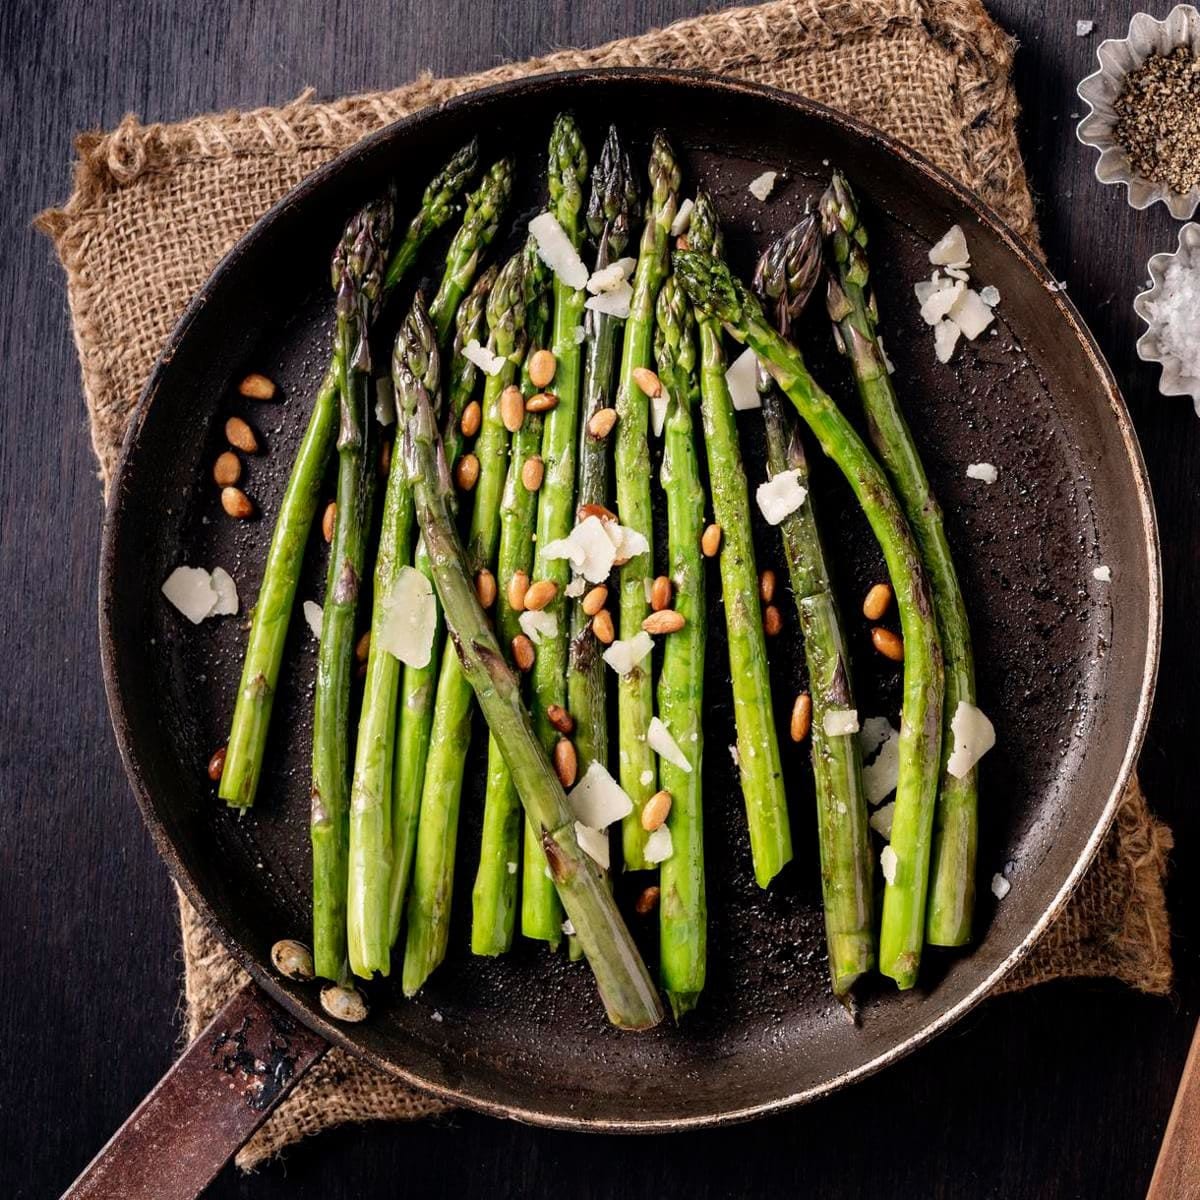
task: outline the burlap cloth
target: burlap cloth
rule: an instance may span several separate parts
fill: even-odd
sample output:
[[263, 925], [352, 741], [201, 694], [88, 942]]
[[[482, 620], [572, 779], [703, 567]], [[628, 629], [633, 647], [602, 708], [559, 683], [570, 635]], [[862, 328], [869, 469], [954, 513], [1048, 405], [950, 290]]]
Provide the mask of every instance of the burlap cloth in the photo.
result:
[[[535, 73], [587, 66], [634, 65], [700, 68], [805, 93], [874, 124], [919, 150], [980, 194], [1020, 233], [1035, 240], [1033, 209], [1014, 130], [1017, 107], [1009, 76], [1014, 44], [986, 15], [978, 0], [779, 0], [761, 6], [720, 12], [588, 51], [569, 51], [456, 79], [422, 78], [397, 90], [318, 104], [308, 92], [283, 107], [200, 117], [179, 124], [143, 126], [131, 115], [114, 131], [80, 136], [74, 191], [64, 208], [43, 214], [39, 226], [53, 238], [67, 272], [69, 301], [101, 479], [108, 483], [132, 408], [162, 344], [192, 293], [253, 221], [305, 176], [357, 140], [402, 116], [480, 86]], [[1097, 860], [1068, 906], [1006, 986], [1010, 990], [1061, 977], [1110, 976], [1148, 993], [1164, 994], [1172, 982], [1168, 929], [1162, 884], [1171, 833], [1151, 816], [1137, 784], [1131, 786]], [[426, 1116], [445, 1106], [400, 1085], [338, 1050], [325, 1057], [237, 1157], [241, 1167], [250, 1168], [303, 1136], [346, 1121]], [[188, 1034], [196, 1033], [245, 977], [180, 897]]]

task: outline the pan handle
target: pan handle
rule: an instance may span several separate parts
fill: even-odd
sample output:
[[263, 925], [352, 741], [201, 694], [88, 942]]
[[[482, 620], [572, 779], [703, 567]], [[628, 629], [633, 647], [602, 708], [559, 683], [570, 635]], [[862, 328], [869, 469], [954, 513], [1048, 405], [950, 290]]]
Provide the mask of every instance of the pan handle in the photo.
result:
[[197, 1037], [64, 1194], [63, 1200], [195, 1200], [330, 1044], [300, 1024], [250, 982], [233, 996]]
[[1200, 1195], [1200, 1023], [1195, 1032], [1147, 1196], [1147, 1200], [1196, 1200]]

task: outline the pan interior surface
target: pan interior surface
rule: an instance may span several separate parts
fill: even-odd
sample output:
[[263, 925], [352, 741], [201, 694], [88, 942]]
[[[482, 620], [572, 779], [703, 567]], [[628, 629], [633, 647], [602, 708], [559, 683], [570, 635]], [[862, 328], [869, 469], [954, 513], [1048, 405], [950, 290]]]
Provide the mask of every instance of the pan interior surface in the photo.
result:
[[[1063, 898], [1111, 813], [1141, 737], [1157, 646], [1157, 548], [1141, 459], [1111, 378], [1069, 305], [1017, 244], [970, 199], [888, 142], [816, 107], [749, 87], [656, 73], [623, 71], [528, 80], [469, 98], [383, 131], [307, 182], [238, 245], [189, 310], [143, 397], [109, 507], [102, 600], [106, 669], [118, 738], [150, 826], [173, 871], [240, 960], [306, 1020], [405, 1078], [473, 1106], [550, 1124], [643, 1129], [729, 1119], [814, 1097], [892, 1059], [964, 1011], [1015, 959]], [[594, 152], [615, 120], [642, 162], [655, 124], [666, 129], [682, 160], [686, 195], [701, 184], [716, 198], [734, 267], [745, 277], [765, 242], [797, 219], [839, 165], [857, 188], [871, 235], [871, 268], [897, 387], [945, 514], [974, 632], [981, 706], [995, 722], [999, 742], [982, 766], [977, 941], [970, 953], [927, 952], [920, 989], [902, 996], [881, 982], [862, 994], [857, 1025], [828, 994], [808, 751], [786, 739], [787, 716], [804, 672], [791, 594], [783, 596], [786, 630], [770, 647], [796, 858], [767, 893], [754, 886], [736, 768], [727, 750], [733, 726], [718, 575], [711, 573], [704, 774], [709, 915], [709, 981], [699, 1008], [683, 1024], [632, 1036], [607, 1027], [587, 967], [522, 941], [502, 960], [469, 954], [470, 891], [478, 852], [485, 738], [478, 721], [468, 754], [450, 955], [417, 999], [404, 1001], [397, 976], [367, 985], [372, 1016], [361, 1026], [331, 1030], [311, 989], [269, 978], [269, 947], [280, 936], [309, 938], [308, 784], [315, 641], [297, 612], [289, 637], [258, 803], [243, 815], [222, 807], [204, 765], [227, 736], [249, 613], [289, 468], [326, 360], [332, 309], [327, 260], [347, 213], [395, 177], [401, 218], [414, 209], [422, 185], [452, 149], [480, 131], [484, 158], [515, 154], [519, 186], [501, 255], [512, 252], [544, 200], [543, 150], [553, 115], [572, 107]], [[869, 585], [885, 577], [880, 553], [848, 489], [829, 463], [815, 455], [813, 495], [837, 578], [862, 716], [898, 714], [899, 671], [873, 653], [859, 604]], [[1001, 294], [994, 331], [960, 348], [950, 365], [939, 364], [911, 289], [930, 274], [928, 247], [957, 221], [971, 248], [973, 286], [994, 285]], [[193, 626], [163, 600], [160, 584], [180, 564], [228, 569], [241, 592], [242, 615]], [[210, 472], [228, 415], [242, 415], [258, 430], [265, 450], [246, 460], [244, 485], [262, 516], [240, 523], [224, 517]], [[859, 407], [817, 297], [797, 334], [815, 374], [858, 422]], [[765, 478], [760, 418], [750, 411], [740, 425], [750, 489]], [[297, 600], [321, 600], [326, 547], [315, 528]], [[281, 397], [270, 404], [241, 400], [235, 382], [251, 369], [277, 380]], [[776, 536], [758, 524], [759, 564], [787, 578]], [[782, 173], [768, 202], [755, 200], [746, 184], [767, 168]], [[650, 962], [657, 956], [655, 919], [631, 919]], [[444, 237], [421, 260], [426, 286], [439, 276]], [[965, 477], [976, 461], [999, 467], [994, 486]], [[1013, 884], [1001, 903], [988, 886], [997, 871]], [[617, 880], [626, 901], [646, 881]]]

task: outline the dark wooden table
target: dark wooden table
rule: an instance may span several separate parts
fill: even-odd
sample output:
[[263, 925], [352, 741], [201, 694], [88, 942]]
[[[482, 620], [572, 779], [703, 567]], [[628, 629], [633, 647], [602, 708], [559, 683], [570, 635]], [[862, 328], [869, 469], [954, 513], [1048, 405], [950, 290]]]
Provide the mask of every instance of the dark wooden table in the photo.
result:
[[[5, 113], [0, 191], [0, 360], [8, 374], [0, 411], [0, 643], [4, 648], [0, 703], [0, 1176], [8, 1197], [56, 1197], [173, 1059], [179, 1031], [180, 964], [173, 892], [131, 800], [110, 731], [100, 679], [95, 616], [98, 537], [102, 513], [60, 272], [47, 242], [28, 228], [34, 212], [66, 196], [74, 130], [112, 125], [128, 110], [162, 121], [213, 108], [282, 102], [310, 83], [327, 95], [394, 85], [423, 68], [451, 74], [567, 44], [594, 44], [712, 6], [695, 0], [633, 0], [585, 5], [567, 0], [230, 0], [7, 0], [0, 8], [0, 112]], [[1172, 1000], [1148, 999], [1111, 984], [1061, 984], [991, 1002], [925, 1051], [849, 1092], [803, 1111], [731, 1130], [657, 1139], [605, 1138], [542, 1132], [461, 1113], [436, 1122], [342, 1130], [302, 1145], [252, 1179], [226, 1169], [213, 1196], [563, 1196], [716, 1196], [1133, 1197], [1143, 1195], [1200, 1004], [1200, 923], [1188, 876], [1200, 868], [1194, 760], [1200, 709], [1193, 615], [1200, 565], [1200, 425], [1186, 400], [1159, 398], [1155, 370], [1137, 362], [1131, 302], [1151, 253], [1174, 247], [1176, 226], [1161, 209], [1135, 215], [1118, 192], [1092, 179], [1093, 155], [1074, 141], [1075, 82], [1090, 71], [1099, 37], [1124, 35], [1131, 0], [991, 0], [992, 13], [1022, 40], [1016, 79], [1025, 115], [1021, 130], [1049, 260], [1103, 344], [1132, 408], [1156, 492], [1165, 560], [1166, 632], [1158, 701], [1141, 770], [1148, 794], [1178, 836], [1171, 890], [1179, 984]], [[1092, 37], [1075, 36], [1079, 17], [1097, 20]]]

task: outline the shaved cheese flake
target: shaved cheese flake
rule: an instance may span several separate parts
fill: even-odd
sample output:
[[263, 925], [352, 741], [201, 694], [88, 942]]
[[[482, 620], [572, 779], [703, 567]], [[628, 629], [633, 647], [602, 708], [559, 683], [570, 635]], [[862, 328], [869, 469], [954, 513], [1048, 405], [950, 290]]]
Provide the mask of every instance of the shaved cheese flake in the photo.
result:
[[670, 401], [670, 397], [666, 388], [662, 386], [656, 396], [650, 397], [650, 406], [651, 428], [653, 436], [662, 437]]
[[983, 303], [993, 308], [999, 304], [1000, 300], [1000, 294], [997, 288], [989, 284], [980, 290], [979, 295]]
[[859, 735], [859, 744], [860, 754], [864, 762], [870, 759], [880, 748], [888, 738], [892, 729], [891, 723], [887, 717], [871, 717], [864, 720]]
[[573, 529], [569, 539], [580, 551], [576, 568], [588, 583], [599, 583], [607, 578], [618, 555], [608, 524], [595, 515], [589, 515]]
[[475, 339], [470, 339], [462, 350], [463, 357], [476, 366], [489, 376], [498, 376], [505, 365], [505, 358], [484, 347]]
[[605, 267], [594, 272], [589, 278], [586, 285], [587, 291], [594, 295], [613, 290], [629, 279], [636, 265], [635, 258], [626, 257], [619, 259]]
[[393, 385], [391, 379], [386, 376], [380, 376], [376, 381], [375, 415], [379, 423], [385, 427], [394, 424], [396, 417], [396, 411]]
[[966, 289], [962, 281], [955, 281], [947, 286], [939, 289], [930, 294], [921, 307], [920, 314], [922, 318], [928, 325], [935, 326], [952, 310]]
[[999, 900], [1004, 899], [1011, 889], [1011, 883], [1003, 874], [997, 873], [993, 875], [991, 883], [991, 890], [993, 895]]
[[948, 320], [942, 320], [934, 327], [935, 347], [935, 353], [939, 362], [948, 364], [961, 332], [957, 325]]
[[236, 615], [239, 610], [239, 598], [235, 582], [229, 574], [221, 567], [215, 567], [211, 574], [211, 584], [217, 595], [217, 600], [209, 616]]
[[624, 640], [617, 639], [603, 652], [603, 660], [622, 677], [627, 676], [649, 655], [654, 645], [653, 638], [646, 631], [639, 631], [633, 638]]
[[582, 596], [586, 590], [587, 580], [581, 575], [575, 575], [566, 587], [564, 591], [565, 596], [574, 599]]
[[626, 561], [648, 552], [649, 543], [645, 535], [629, 527], [610, 521], [601, 523], [606, 535], [611, 540], [618, 560]]
[[867, 725], [872, 727], [870, 740], [874, 742], [880, 723], [883, 728], [882, 737], [871, 751], [863, 750], [863, 780], [868, 802], [873, 805], [878, 804], [896, 789], [898, 781], [900, 752], [899, 733], [886, 718], [868, 718], [860, 735], [860, 748], [867, 734]]
[[954, 224], [929, 251], [929, 262], [936, 265], [946, 265], [965, 266], [969, 264], [969, 252], [964, 233], [960, 225]]
[[801, 472], [797, 468], [779, 473], [756, 489], [756, 500], [759, 508], [767, 522], [772, 525], [778, 525], [788, 516], [801, 507], [807, 495], [807, 489], [800, 484]]
[[621, 281], [614, 287], [589, 298], [585, 304], [585, 308], [601, 314], [624, 320], [629, 316], [632, 294], [632, 287], [627, 281]]
[[883, 848], [880, 857], [880, 862], [885, 881], [890, 884], [894, 883], [899, 862], [897, 854], [890, 844]]
[[761, 408], [761, 397], [757, 385], [757, 359], [753, 350], [747, 347], [732, 363], [726, 371], [725, 376], [733, 407], [737, 411], [744, 411]]
[[574, 925], [568, 918], [561, 923], [561, 930], [563, 934], [569, 937], [574, 936], [576, 932]]
[[824, 714], [823, 725], [824, 731], [827, 736], [842, 736], [859, 732], [860, 727], [858, 712], [853, 709], [831, 709]]
[[573, 538], [571, 534], [567, 537], [553, 540], [542, 547], [542, 556], [549, 560], [566, 559], [577, 569], [581, 567], [586, 553]]
[[559, 628], [558, 618], [555, 614], [544, 610], [525, 610], [518, 615], [518, 622], [522, 630], [535, 645], [540, 645], [543, 637], [552, 638], [557, 636]]
[[934, 293], [951, 288], [953, 284], [950, 280], [942, 277], [935, 271], [931, 279], [918, 282], [914, 286], [914, 292], [919, 304], [923, 305]]
[[870, 816], [869, 821], [870, 827], [885, 838], [890, 838], [893, 824], [895, 805], [894, 801], [880, 807]]
[[581, 345], [586, 339], [586, 331], [583, 325], [577, 325], [572, 331], [572, 337], [575, 345]]
[[406, 565], [400, 568], [384, 601], [384, 613], [377, 641], [378, 646], [406, 665], [415, 668], [424, 668], [430, 663], [437, 620], [437, 605], [430, 580], [419, 569]]
[[561, 281], [573, 289], [584, 289], [589, 277], [589, 273], [573, 244], [552, 213], [543, 212], [529, 222], [528, 229], [535, 239], [539, 256]]
[[602, 764], [593, 761], [577, 784], [568, 794], [568, 799], [575, 816], [585, 826], [597, 830], [603, 830], [614, 822], [622, 819], [633, 811], [633, 802]]
[[769, 170], [762, 173], [749, 183], [748, 189], [754, 197], [760, 201], [765, 202], [773, 190], [778, 176], [778, 172]]
[[969, 464], [966, 469], [966, 477], [993, 485], [998, 479], [999, 470], [994, 464], [984, 462]]
[[887, 354], [882, 336], [878, 336], [877, 341], [878, 349], [884, 365], [889, 375], [895, 373], [895, 367]]
[[975, 706], [960, 700], [951, 723], [954, 750], [947, 761], [946, 768], [955, 778], [963, 778], [995, 744], [996, 739], [993, 725], [984, 713]]
[[651, 833], [647, 839], [643, 851], [643, 855], [646, 861], [655, 864], [660, 863], [670, 858], [673, 853], [673, 840], [669, 827], [664, 823]]
[[1099, 582], [1108, 583], [1112, 581], [1112, 568], [1106, 565], [1102, 565], [1093, 569], [1092, 574], [1094, 579]]
[[220, 598], [212, 583], [210, 573], [203, 568], [180, 566], [171, 573], [163, 584], [161, 590], [169, 602], [189, 620], [198, 625], [213, 612]]
[[648, 769], [642, 772], [639, 777], [639, 781], [644, 788], [648, 786], [654, 781], [654, 772]]
[[960, 267], [952, 266], [946, 266], [945, 273], [948, 277], [965, 282], [970, 278], [969, 272]]
[[994, 314], [991, 308], [985, 304], [975, 290], [966, 288], [957, 299], [947, 315], [968, 339], [974, 339], [988, 327], [994, 319]]
[[694, 207], [694, 202], [691, 198], [687, 198], [681, 204], [670, 227], [669, 233], [673, 237], [678, 237], [686, 233], [690, 227], [691, 218]]
[[608, 870], [610, 866], [610, 853], [609, 840], [606, 833], [591, 828], [576, 820], [575, 825], [576, 837], [581, 849], [603, 869]]
[[310, 600], [303, 603], [302, 610], [304, 618], [309, 627], [313, 637], [319, 642], [321, 633], [323, 618], [323, 611], [322, 606]]
[[650, 747], [661, 757], [689, 775], [694, 769], [682, 752], [664, 723], [657, 717], [653, 717], [647, 729], [646, 740]]

